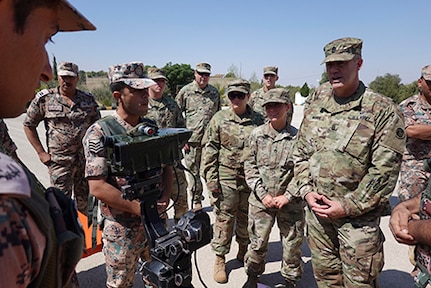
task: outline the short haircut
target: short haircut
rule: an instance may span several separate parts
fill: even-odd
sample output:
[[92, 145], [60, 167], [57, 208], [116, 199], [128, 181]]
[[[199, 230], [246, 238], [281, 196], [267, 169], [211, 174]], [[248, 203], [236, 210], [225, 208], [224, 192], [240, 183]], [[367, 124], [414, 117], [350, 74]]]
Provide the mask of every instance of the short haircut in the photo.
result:
[[32, 12], [38, 8], [48, 8], [55, 9], [59, 6], [60, 0], [13, 0], [13, 5], [15, 25], [15, 29], [18, 34], [23, 34], [29, 16]]
[[110, 88], [111, 92], [115, 92], [116, 91], [122, 93], [124, 88], [128, 88], [129, 86], [125, 84], [126, 83], [119, 81], [121, 82], [114, 82], [110, 83]]

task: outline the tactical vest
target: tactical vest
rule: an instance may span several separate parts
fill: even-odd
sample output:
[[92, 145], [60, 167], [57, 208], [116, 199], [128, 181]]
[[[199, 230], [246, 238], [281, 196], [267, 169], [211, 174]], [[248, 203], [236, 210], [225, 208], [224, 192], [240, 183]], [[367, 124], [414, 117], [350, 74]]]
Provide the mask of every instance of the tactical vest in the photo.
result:
[[[415, 250], [415, 257], [416, 263], [420, 270], [415, 286], [421, 288], [425, 287], [429, 284], [431, 284], [431, 246], [425, 245], [426, 244], [417, 243]], [[431, 218], [431, 181], [429, 181], [426, 190], [422, 193], [419, 213], [420, 219], [426, 220]]]
[[17, 198], [25, 207], [29, 209], [34, 220], [40, 230], [46, 237], [46, 245], [40, 271], [37, 277], [28, 287], [42, 287], [53, 288], [64, 287], [68, 285], [77, 264], [81, 258], [84, 245], [84, 241], [82, 229], [77, 219], [77, 215], [76, 208], [70, 198], [57, 189], [55, 191], [55, 197], [60, 208], [59, 218], [55, 220], [52, 217], [53, 208], [46, 199], [45, 190], [43, 186], [29, 170], [26, 166], [20, 163], [26, 172], [31, 188], [31, 198]]

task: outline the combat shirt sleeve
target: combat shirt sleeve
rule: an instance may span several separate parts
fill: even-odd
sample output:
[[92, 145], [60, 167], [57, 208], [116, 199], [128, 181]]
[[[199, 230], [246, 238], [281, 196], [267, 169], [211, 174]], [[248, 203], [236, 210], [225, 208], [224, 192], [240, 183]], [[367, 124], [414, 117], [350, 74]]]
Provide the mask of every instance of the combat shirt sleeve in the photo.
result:
[[245, 179], [247, 184], [256, 196], [261, 200], [265, 197], [268, 192], [264, 185], [260, 175], [257, 163], [257, 151], [258, 147], [257, 142], [257, 127], [251, 133], [248, 142], [248, 155], [244, 155], [245, 159], [244, 163], [244, 167]]
[[[416, 112], [414, 108], [414, 105], [417, 105], [409, 98], [400, 103], [399, 107], [403, 115], [404, 120], [405, 124], [405, 128], [416, 124]], [[420, 100], [418, 99], [417, 99], [418, 101]]]
[[362, 215], [379, 207], [388, 202], [396, 183], [398, 176], [406, 139], [402, 114], [395, 105], [390, 105], [385, 109], [381, 109], [376, 116], [374, 142], [371, 148], [372, 149], [371, 162], [367, 172], [358, 185], [357, 189], [347, 194], [340, 201], [348, 216], [354, 217]]
[[45, 97], [50, 92], [47, 90], [42, 90], [42, 91], [38, 93], [36, 97], [32, 100], [26, 112], [26, 116], [23, 125], [29, 127], [37, 127], [42, 120], [43, 122], [45, 115], [45, 111], [42, 103], [41, 98]]
[[88, 128], [82, 140], [86, 162], [85, 167], [85, 177], [100, 176], [108, 177], [108, 166], [106, 158], [106, 150], [103, 144], [102, 138], [104, 135], [102, 129], [99, 124], [95, 123]]
[[305, 137], [302, 136], [303, 132], [302, 131], [302, 124], [293, 148], [293, 159], [295, 164], [294, 169], [294, 177], [290, 183], [287, 189], [292, 195], [296, 197], [300, 197], [304, 198], [308, 193], [313, 191], [313, 187], [309, 169], [309, 160], [313, 152], [311, 143], [308, 143]]
[[221, 147], [220, 140], [220, 129], [219, 125], [216, 115], [211, 119], [205, 134], [205, 140], [206, 144], [203, 151], [202, 162], [202, 174], [206, 182], [207, 186], [210, 191], [214, 188], [217, 189], [219, 186], [219, 152]]

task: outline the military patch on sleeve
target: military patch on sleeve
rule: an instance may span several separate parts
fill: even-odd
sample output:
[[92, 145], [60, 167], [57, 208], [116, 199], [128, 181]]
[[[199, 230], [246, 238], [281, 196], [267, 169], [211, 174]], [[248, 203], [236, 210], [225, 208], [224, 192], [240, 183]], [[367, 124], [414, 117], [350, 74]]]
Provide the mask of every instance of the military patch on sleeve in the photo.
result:
[[27, 175], [22, 167], [10, 157], [4, 154], [0, 153], [0, 195], [3, 194], [30, 197], [31, 193], [29, 181]]
[[89, 140], [89, 151], [95, 154], [97, 154], [103, 151], [104, 146], [101, 140], [99, 139]]
[[398, 137], [400, 139], [404, 139], [405, 137], [405, 131], [401, 128], [397, 128], [396, 131], [396, 137]]
[[39, 98], [43, 96], [47, 95], [51, 92], [47, 89], [44, 89], [40, 91], [36, 94], [35, 98]]

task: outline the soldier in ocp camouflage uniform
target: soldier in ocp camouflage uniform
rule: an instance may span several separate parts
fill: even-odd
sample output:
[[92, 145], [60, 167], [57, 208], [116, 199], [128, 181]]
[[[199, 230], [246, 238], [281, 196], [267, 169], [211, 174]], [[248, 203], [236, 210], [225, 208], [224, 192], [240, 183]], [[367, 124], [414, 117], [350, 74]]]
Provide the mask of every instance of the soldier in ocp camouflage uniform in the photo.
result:
[[[88, 190], [88, 185], [84, 177], [84, 166], [85, 162], [82, 145], [82, 138], [89, 126], [101, 117], [98, 106], [92, 94], [76, 89], [79, 78], [77, 65], [70, 62], [62, 62], [58, 64], [59, 87], [40, 91], [27, 109], [27, 113], [24, 123], [24, 131], [29, 141], [37, 153], [41, 162], [47, 166], [50, 177], [51, 184], [61, 190], [67, 195], [76, 199], [78, 210], [87, 216]], [[43, 146], [36, 129], [42, 120], [46, 130], [46, 140], [47, 152]]]
[[247, 148], [246, 144], [249, 135], [253, 128], [263, 123], [263, 117], [251, 109], [247, 102], [250, 96], [250, 83], [242, 79], [236, 79], [227, 84], [227, 94], [230, 101], [230, 108], [216, 113], [211, 120], [206, 132], [204, 153], [202, 157], [202, 174], [206, 182], [210, 197], [211, 203], [215, 213], [214, 233], [211, 243], [212, 249], [216, 256], [214, 271], [214, 280], [219, 283], [226, 283], [227, 279], [225, 263], [225, 255], [229, 253], [235, 226], [236, 241], [240, 244], [237, 259], [243, 261], [249, 240], [247, 229], [248, 198], [250, 191], [245, 181], [244, 170], [242, 158], [244, 152]]
[[252, 191], [249, 198], [249, 220], [248, 229], [251, 243], [245, 257], [245, 268], [248, 278], [243, 288], [256, 288], [258, 279], [265, 269], [265, 260], [268, 247], [269, 236], [276, 219], [280, 232], [283, 251], [281, 273], [286, 282], [286, 287], [296, 287], [296, 282], [301, 278], [303, 271], [303, 263], [301, 257], [301, 246], [303, 241], [304, 213], [304, 203], [301, 198], [295, 197], [286, 189], [293, 176], [292, 148], [297, 131], [287, 120], [292, 106], [288, 91], [282, 88], [275, 88], [266, 92], [264, 96], [266, 100], [263, 104], [270, 121], [253, 130], [249, 138], [249, 154], [245, 160], [245, 174], [247, 183]]
[[421, 72], [421, 76], [418, 80], [418, 85], [420, 93], [404, 100], [400, 104], [400, 108], [404, 115], [405, 127], [407, 138], [406, 148], [403, 155], [403, 159], [398, 180], [397, 191], [398, 196], [401, 201], [407, 200], [423, 192], [426, 187], [431, 173], [423, 170], [423, 160], [431, 157], [431, 68], [431, 64], [422, 68]]
[[198, 63], [194, 72], [195, 79], [180, 90], [175, 99], [181, 110], [185, 114], [186, 128], [192, 130], [193, 133], [188, 142], [184, 147], [186, 167], [194, 174], [195, 179], [189, 179], [188, 184], [188, 190], [191, 196], [194, 194], [193, 204], [194, 202], [194, 208], [198, 208], [202, 207], [202, 197], [203, 189], [200, 177], [200, 168], [202, 153], [202, 139], [206, 128], [209, 122], [215, 113], [221, 109], [220, 95], [217, 89], [208, 83], [211, 72], [211, 65], [207, 63]]
[[[263, 86], [252, 93], [250, 98], [249, 103], [253, 110], [261, 114], [265, 118], [265, 122], [269, 120], [266, 114], [263, 104], [266, 100], [264, 96], [265, 93], [270, 90], [276, 88], [276, 82], [279, 78], [278, 73], [278, 67], [274, 66], [265, 66], [263, 69], [263, 76], [262, 78]], [[294, 111], [294, 107], [292, 105], [292, 109], [288, 113], [287, 123], [290, 125], [292, 117]]]
[[295, 162], [294, 178], [288, 191], [295, 191], [307, 201], [306, 216], [308, 245], [310, 249], [314, 274], [318, 287], [378, 287], [378, 277], [384, 265], [383, 248], [384, 236], [379, 226], [381, 217], [390, 209], [389, 202], [398, 174], [406, 139], [402, 114], [392, 100], [369, 89], [359, 79], [359, 71], [363, 62], [361, 55], [362, 40], [355, 38], [341, 38], [328, 43], [324, 48], [326, 69], [329, 81], [317, 90], [320, 95], [313, 95], [305, 112], [293, 153]]
[[[174, 99], [164, 94], [165, 88], [168, 80], [165, 71], [161, 69], [153, 67], [149, 67], [147, 72], [149, 78], [156, 82], [156, 85], [150, 86], [149, 89], [149, 103], [148, 112], [145, 117], [154, 120], [159, 128], [185, 128], [185, 121], [180, 109]], [[172, 186], [172, 191], [171, 198], [175, 203], [174, 207], [175, 213], [174, 218], [176, 223], [188, 210], [187, 195], [187, 189], [186, 191], [187, 184], [184, 170], [180, 169], [176, 169], [174, 175], [174, 180]]]

